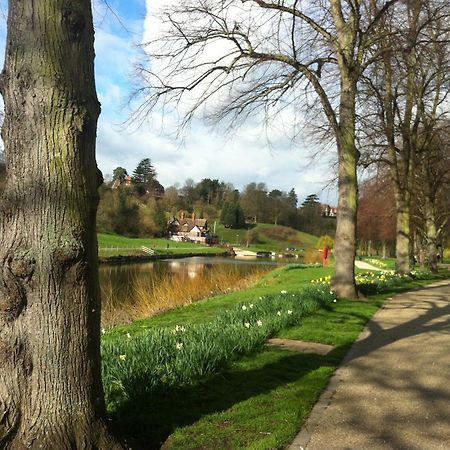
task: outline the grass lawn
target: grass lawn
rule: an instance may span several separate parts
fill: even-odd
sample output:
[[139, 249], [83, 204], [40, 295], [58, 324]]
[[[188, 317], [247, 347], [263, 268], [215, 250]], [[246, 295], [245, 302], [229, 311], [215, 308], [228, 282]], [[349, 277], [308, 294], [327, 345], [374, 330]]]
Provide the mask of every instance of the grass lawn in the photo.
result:
[[[298, 325], [279, 331], [278, 337], [311, 341], [336, 345], [335, 349], [326, 356], [310, 355], [282, 349], [263, 347], [258, 351], [234, 361], [219, 373], [208, 376], [195, 383], [154, 392], [136, 401], [122, 404], [114, 413], [112, 417], [114, 428], [121, 437], [125, 438], [133, 449], [157, 449], [168, 439], [166, 448], [181, 449], [273, 449], [282, 448], [293, 440], [341, 360], [366, 323], [387, 298], [399, 292], [420, 287], [430, 280], [409, 281], [381, 295], [376, 295], [362, 301], [351, 301], [341, 300], [302, 319]], [[325, 276], [331, 272], [330, 268], [304, 268], [287, 266], [267, 275], [253, 288], [203, 301], [117, 330], [104, 337], [112, 339], [127, 332], [135, 333], [142, 327], [172, 327], [176, 324], [187, 326], [194, 323], [210, 321], [237, 303], [273, 292], [294, 290], [311, 279]]]
[[100, 257], [104, 257], [122, 255], [134, 255], [139, 254], [143, 255], [146, 254], [140, 250], [142, 246], [154, 249], [156, 253], [171, 254], [182, 254], [197, 253], [208, 254], [225, 252], [224, 249], [217, 247], [210, 247], [199, 244], [186, 242], [177, 242], [166, 239], [150, 238], [130, 238], [113, 234], [98, 233], [98, 239], [99, 253]]
[[395, 258], [384, 258], [376, 256], [368, 257], [363, 256], [362, 260], [382, 269], [389, 270], [395, 270], [396, 260]]

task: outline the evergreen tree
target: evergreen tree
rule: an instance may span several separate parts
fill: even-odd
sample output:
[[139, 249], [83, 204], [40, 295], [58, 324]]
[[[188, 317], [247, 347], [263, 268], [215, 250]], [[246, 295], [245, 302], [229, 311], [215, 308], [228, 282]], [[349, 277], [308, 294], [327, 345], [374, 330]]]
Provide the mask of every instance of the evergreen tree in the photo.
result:
[[292, 208], [296, 208], [298, 203], [298, 197], [296, 193], [294, 188], [293, 188], [289, 191], [288, 196], [288, 203]]
[[301, 206], [304, 207], [315, 207], [319, 205], [320, 204], [319, 197], [316, 195], [318, 194], [309, 194], [304, 201]]
[[239, 229], [245, 227], [245, 216], [243, 210], [238, 202], [225, 202], [222, 210], [221, 219], [220, 219], [223, 225], [228, 228], [234, 228]]
[[153, 185], [156, 180], [156, 171], [149, 158], [142, 159], [134, 171], [132, 179], [137, 193], [140, 195], [144, 195], [151, 192]]

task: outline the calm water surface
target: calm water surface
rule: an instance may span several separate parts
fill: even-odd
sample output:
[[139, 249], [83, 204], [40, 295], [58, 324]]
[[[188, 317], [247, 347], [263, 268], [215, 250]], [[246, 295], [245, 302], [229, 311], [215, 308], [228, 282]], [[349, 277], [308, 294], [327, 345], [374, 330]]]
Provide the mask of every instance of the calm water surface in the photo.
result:
[[255, 267], [264, 266], [272, 266], [274, 267], [286, 264], [287, 260], [274, 260], [258, 258], [252, 259], [241, 259], [218, 257], [191, 257], [180, 259], [171, 259], [159, 260], [145, 263], [141, 263], [114, 265], [101, 265], [99, 269], [100, 279], [100, 284], [103, 296], [114, 296], [114, 302], [119, 302], [130, 295], [134, 283], [151, 278], [156, 283], [161, 279], [168, 276], [175, 277], [185, 277], [194, 278], [204, 272], [221, 266], [225, 267], [232, 265], [244, 275], [253, 271]]

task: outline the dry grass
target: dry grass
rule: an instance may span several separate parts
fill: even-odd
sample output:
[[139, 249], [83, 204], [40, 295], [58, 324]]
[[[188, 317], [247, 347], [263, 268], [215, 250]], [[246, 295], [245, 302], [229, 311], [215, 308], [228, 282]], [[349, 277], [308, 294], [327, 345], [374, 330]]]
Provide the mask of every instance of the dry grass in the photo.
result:
[[102, 319], [101, 317], [102, 328], [109, 328], [121, 324], [129, 323], [131, 319], [129, 311], [130, 300], [134, 298], [131, 289], [127, 289], [127, 293], [124, 297], [123, 301], [118, 301], [114, 291], [114, 286], [110, 279], [106, 279], [109, 280], [101, 285], [102, 311]]
[[274, 227], [261, 229], [261, 233], [270, 239], [277, 241], [287, 241], [298, 242], [297, 236], [297, 232], [291, 228], [283, 226], [272, 226]]
[[241, 289], [252, 285], [271, 269], [267, 267], [256, 267], [249, 273], [243, 274], [235, 267], [230, 265], [230, 267], [219, 267], [197, 273], [174, 276], [169, 274], [163, 277], [151, 276], [145, 279], [135, 279], [130, 288], [126, 301], [118, 304], [112, 300], [114, 298], [111, 286], [103, 287], [102, 292], [103, 303], [102, 326], [108, 328], [120, 324], [124, 324], [136, 320], [147, 318], [163, 311], [190, 304], [196, 301], [216, 295]]

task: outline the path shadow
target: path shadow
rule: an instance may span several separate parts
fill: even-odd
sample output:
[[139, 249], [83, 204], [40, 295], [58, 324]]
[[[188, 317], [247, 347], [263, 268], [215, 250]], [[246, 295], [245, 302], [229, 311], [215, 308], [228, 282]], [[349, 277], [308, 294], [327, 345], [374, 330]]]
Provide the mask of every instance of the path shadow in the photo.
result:
[[331, 443], [328, 449], [343, 450], [360, 448], [378, 450], [433, 450], [450, 448], [450, 390], [448, 382], [450, 375], [450, 282], [436, 286], [429, 286], [420, 290], [399, 295], [386, 305], [374, 319], [368, 323], [363, 334], [346, 356], [332, 383], [334, 393], [330, 404], [321, 419], [311, 442], [302, 446], [308, 449], [323, 449], [320, 443]]
[[[345, 360], [347, 362], [351, 360], [368, 354], [380, 348], [402, 339], [427, 333], [434, 332], [443, 332], [450, 333], [450, 281], [448, 284], [439, 286], [430, 286], [411, 292], [400, 294], [399, 298], [404, 297], [406, 301], [402, 302], [389, 303], [382, 309], [399, 310], [399, 315], [403, 309], [411, 310], [411, 301], [407, 299], [412, 296], [417, 297], [417, 302], [412, 308], [423, 310], [423, 313], [417, 317], [395, 326], [387, 328], [382, 328], [375, 320], [371, 320], [367, 323], [365, 332], [367, 335], [355, 343]], [[440, 293], [438, 292], [447, 286], [449, 293]], [[448, 302], [443, 306], [438, 306], [436, 302]], [[447, 318], [437, 321], [437, 320], [447, 316]]]

